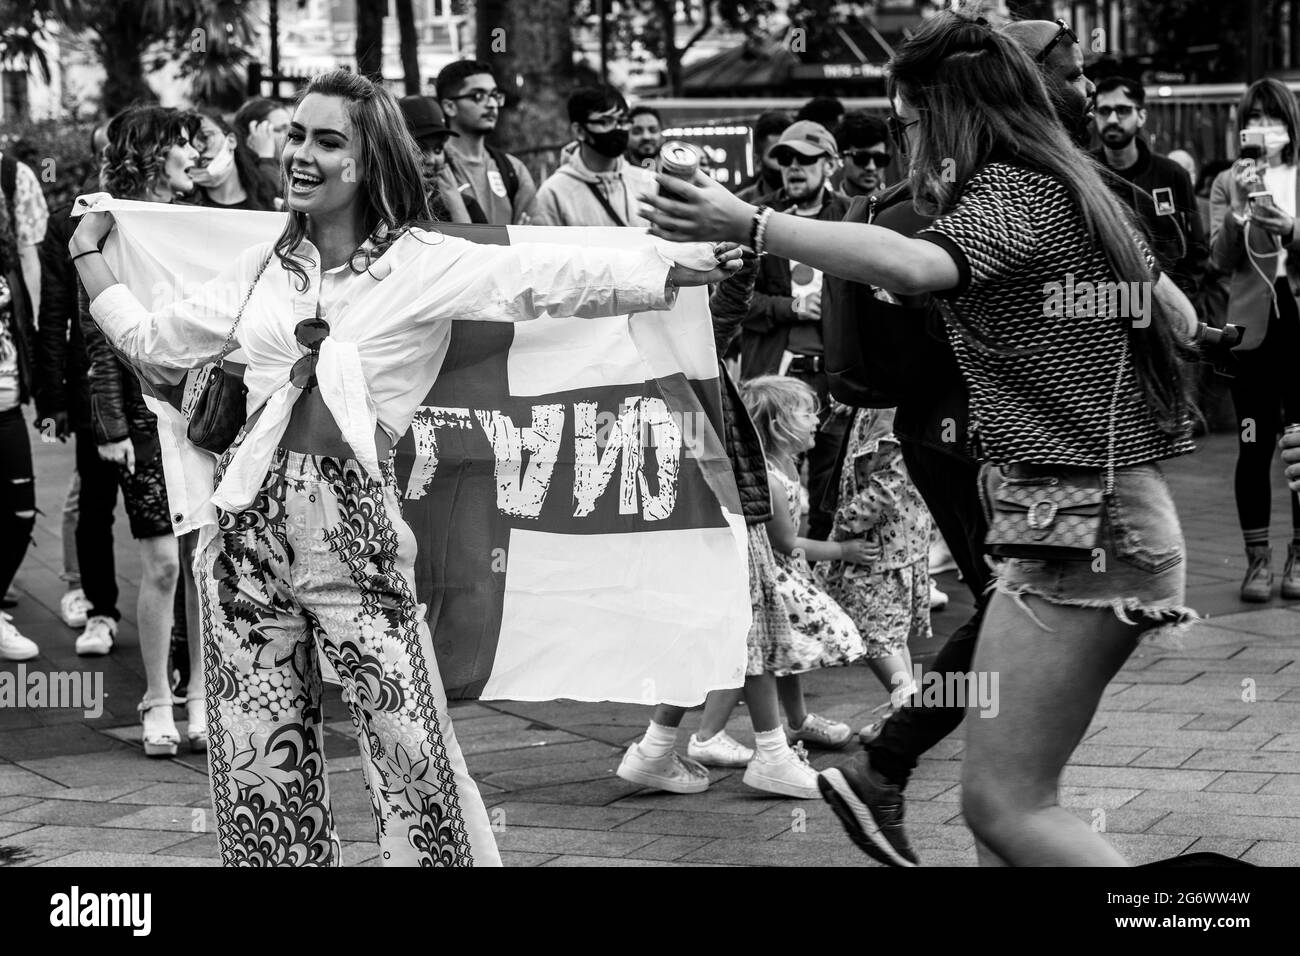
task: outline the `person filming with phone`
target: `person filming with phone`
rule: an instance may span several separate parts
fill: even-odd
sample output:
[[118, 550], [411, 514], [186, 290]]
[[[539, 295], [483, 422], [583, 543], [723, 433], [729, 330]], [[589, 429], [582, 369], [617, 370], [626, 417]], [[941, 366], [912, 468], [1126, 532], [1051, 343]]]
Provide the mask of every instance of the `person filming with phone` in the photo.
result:
[[[1239, 449], [1235, 475], [1235, 498], [1247, 553], [1247, 572], [1240, 591], [1242, 601], [1265, 602], [1271, 599], [1274, 580], [1269, 539], [1272, 455], [1285, 421], [1300, 421], [1300, 376], [1296, 375], [1292, 357], [1300, 353], [1300, 316], [1295, 295], [1300, 288], [1300, 236], [1296, 236], [1297, 186], [1296, 144], [1300, 115], [1296, 100], [1284, 84], [1274, 79], [1259, 79], [1248, 88], [1238, 108], [1241, 148], [1240, 159], [1216, 178], [1211, 193], [1211, 260], [1214, 267], [1231, 275], [1227, 320], [1242, 329], [1242, 339], [1232, 352], [1237, 362], [1230, 388], [1238, 423]], [[1300, 600], [1300, 503], [1292, 496], [1292, 535], [1282, 576], [1281, 593], [1284, 600]]]

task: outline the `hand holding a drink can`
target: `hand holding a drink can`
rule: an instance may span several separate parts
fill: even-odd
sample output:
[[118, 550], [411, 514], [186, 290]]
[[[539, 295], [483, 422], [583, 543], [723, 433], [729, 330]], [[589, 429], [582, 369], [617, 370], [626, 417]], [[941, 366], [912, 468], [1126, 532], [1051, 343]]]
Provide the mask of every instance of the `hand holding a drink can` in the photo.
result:
[[644, 197], [640, 213], [650, 221], [652, 234], [673, 241], [729, 241], [746, 244], [750, 239], [750, 226], [757, 208], [737, 198], [721, 184], [696, 169], [688, 180], [662, 171], [655, 176], [660, 188], [657, 195]]

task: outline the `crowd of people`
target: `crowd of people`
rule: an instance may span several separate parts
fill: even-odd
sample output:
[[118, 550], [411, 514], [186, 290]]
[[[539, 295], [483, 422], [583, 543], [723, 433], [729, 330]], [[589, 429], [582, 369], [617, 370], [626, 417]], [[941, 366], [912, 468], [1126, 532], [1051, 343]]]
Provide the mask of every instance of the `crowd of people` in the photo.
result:
[[[523, 161], [489, 143], [506, 98], [489, 63], [458, 60], [436, 77], [436, 95], [398, 98], [346, 70], [316, 76], [292, 104], [251, 99], [230, 120], [217, 111], [134, 106], [95, 128], [90, 146], [100, 173], [81, 190], [148, 202], [285, 213], [282, 237], [245, 251], [222, 275], [247, 293], [237, 314], [214, 294], [153, 311], [120, 284], [101, 253], [112, 215], [47, 208], [31, 168], [0, 156], [0, 592], [21, 567], [37, 514], [25, 403], [34, 401], [37, 425], [76, 442], [76, 471], [63, 504], [63, 616], [83, 657], [111, 654], [120, 617], [112, 532], [119, 491], [142, 560], [137, 617], [146, 688], [140, 707], [145, 754], [174, 756], [181, 743], [173, 708], [184, 706], [189, 747], [208, 751], [223, 861], [232, 864], [330, 864], [339, 860], [320, 736], [320, 655], [345, 681], [368, 666], [422, 689], [394, 709], [353, 697], [385, 864], [499, 862], [487, 814], [453, 735], [428, 628], [413, 592], [414, 541], [402, 518], [386, 454], [437, 375], [451, 317], [484, 310], [483, 283], [508, 290], [498, 321], [664, 308], [674, 286], [708, 285], [722, 392], [723, 435], [746, 519], [752, 621], [743, 687], [711, 692], [683, 755], [675, 748], [686, 708], [661, 702], [616, 770], [624, 780], [676, 794], [706, 791], [710, 766], [742, 768], [747, 786], [789, 798], [827, 800], [862, 850], [886, 865], [917, 865], [903, 825], [907, 780], [923, 754], [963, 723], [964, 705], [907, 706], [917, 691], [908, 642], [931, 635], [931, 612], [946, 604], [931, 575], [956, 567], [976, 606], [931, 664], [938, 674], [999, 673], [999, 718], [967, 721], [962, 806], [984, 864], [1122, 864], [1118, 852], [1057, 802], [1059, 778], [1111, 679], [1141, 639], [1197, 619], [1185, 600], [1185, 543], [1158, 462], [1193, 450], [1198, 349], [1228, 375], [1242, 433], [1234, 486], [1247, 558], [1242, 600], [1270, 601], [1275, 581], [1268, 540], [1274, 441], [1300, 414], [1300, 389], [1287, 358], [1300, 343], [1300, 237], [1295, 234], [1300, 108], [1283, 83], [1263, 79], [1248, 87], [1238, 112], [1244, 155], [1224, 168], [1150, 150], [1142, 85], [1126, 77], [1088, 78], [1080, 41], [1063, 21], [988, 22], [952, 13], [930, 19], [890, 62], [888, 119], [815, 97], [795, 116], [764, 112], [753, 125], [754, 177], [733, 193], [702, 173], [686, 182], [655, 174], [664, 122], [608, 85], [581, 88], [567, 99], [571, 142], [540, 186]], [[197, 369], [239, 346], [248, 354], [248, 436], [215, 462], [215, 528], [169, 508], [156, 418], [146, 405], [140, 369]], [[524, 273], [520, 247], [420, 241], [437, 222], [636, 227], [668, 239], [714, 243], [716, 267], [698, 271], [638, 252], [538, 245]], [[384, 379], [374, 435], [344, 437], [317, 382], [317, 360], [345, 294], [369, 386]], [[891, 696], [860, 729], [807, 710], [800, 676], [862, 662]], [[349, 563], [292, 531], [363, 511], [368, 536]], [[1044, 278], [1075, 287], [1128, 286], [1134, 296], [1048, 309]], [[1294, 497], [1281, 597], [1300, 600], [1300, 498]], [[31, 660], [41, 649], [0, 613], [0, 660]], [[359, 280], [381, 256], [401, 261], [404, 277], [377, 290]], [[841, 749], [856, 739], [862, 751], [818, 774], [805, 748]], [[742, 697], [755, 735], [750, 749], [724, 729]], [[284, 820], [293, 839], [272, 849], [256, 835], [268, 815]], [[1292, 487], [1300, 490], [1300, 433], [1282, 439]], [[359, 607], [386, 607], [385, 626], [354, 633]], [[239, 652], [254, 630], [272, 646], [263, 664]], [[249, 699], [274, 702], [275, 728]], [[547, 285], [561, 270], [584, 281]]]

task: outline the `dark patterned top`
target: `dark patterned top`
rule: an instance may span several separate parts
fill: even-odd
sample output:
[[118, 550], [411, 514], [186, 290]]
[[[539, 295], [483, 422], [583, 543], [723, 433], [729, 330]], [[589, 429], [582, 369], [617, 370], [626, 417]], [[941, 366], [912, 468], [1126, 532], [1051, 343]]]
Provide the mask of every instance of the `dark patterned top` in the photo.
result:
[[[1119, 467], [1172, 457], [1193, 450], [1189, 422], [1177, 436], [1164, 435], [1138, 388], [1132, 361], [1125, 347], [1128, 323], [1122, 316], [1138, 316], [1140, 303], [1151, 309], [1154, 280], [1137, 289], [1119, 289], [1103, 253], [1092, 242], [1064, 184], [1047, 173], [992, 161], [969, 180], [955, 209], [916, 235], [939, 245], [951, 254], [960, 273], [958, 287], [938, 294], [959, 363], [970, 387], [972, 408], [983, 455], [999, 465], [1020, 462], [1102, 468], [1106, 463], [1112, 398], [1115, 394], [1115, 465]], [[990, 344], [983, 343], [956, 325], [954, 312]]]

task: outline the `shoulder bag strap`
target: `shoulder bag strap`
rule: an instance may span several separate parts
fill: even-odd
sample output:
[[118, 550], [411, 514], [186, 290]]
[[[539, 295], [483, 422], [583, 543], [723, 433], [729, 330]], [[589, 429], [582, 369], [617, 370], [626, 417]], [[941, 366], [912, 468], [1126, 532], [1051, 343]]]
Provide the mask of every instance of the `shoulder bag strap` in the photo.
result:
[[622, 219], [615, 211], [610, 203], [595, 183], [588, 182], [587, 184], [593, 194], [617, 226], [625, 228], [626, 224]]
[[243, 312], [263, 273], [269, 264], [273, 253], [269, 253], [258, 269], [255, 277], [238, 309], [236, 317], [226, 338], [216, 363], [217, 366], [222, 366], [230, 344], [241, 320]]

